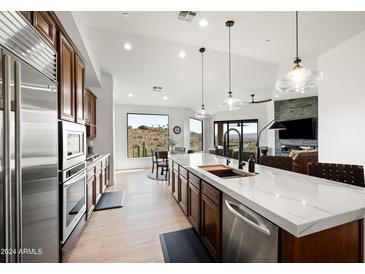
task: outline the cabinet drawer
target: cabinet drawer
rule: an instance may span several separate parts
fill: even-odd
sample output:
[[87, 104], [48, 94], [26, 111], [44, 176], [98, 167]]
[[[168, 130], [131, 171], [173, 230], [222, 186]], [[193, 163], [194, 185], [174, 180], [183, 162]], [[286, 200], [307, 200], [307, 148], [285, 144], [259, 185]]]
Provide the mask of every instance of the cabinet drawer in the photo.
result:
[[200, 178], [189, 172], [189, 183], [195, 187], [199, 190], [200, 190]]
[[201, 183], [201, 192], [213, 202], [220, 206], [221, 206], [221, 191], [220, 191], [206, 182], [202, 180]]
[[180, 165], [179, 170], [180, 175], [187, 179], [188, 177], [188, 171], [184, 168], [181, 166]]

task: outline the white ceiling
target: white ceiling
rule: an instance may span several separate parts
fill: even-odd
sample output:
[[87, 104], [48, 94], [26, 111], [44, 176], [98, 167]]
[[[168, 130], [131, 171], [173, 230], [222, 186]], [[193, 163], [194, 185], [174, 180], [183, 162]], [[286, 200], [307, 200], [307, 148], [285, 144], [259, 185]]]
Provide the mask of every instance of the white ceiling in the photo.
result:
[[[274, 84], [278, 75], [279, 63], [287, 63], [290, 68], [294, 52], [294, 12], [200, 12], [192, 23], [176, 20], [177, 12], [127, 12], [131, 15], [127, 18], [120, 12], [72, 12], [78, 19], [81, 28], [85, 28], [89, 35], [89, 40], [103, 72], [114, 76], [117, 89], [115, 95], [116, 103], [167, 106], [176, 106], [196, 109], [200, 107], [201, 69], [199, 47], [204, 46], [208, 49], [205, 56], [205, 77], [206, 105], [215, 112], [219, 102], [224, 98], [228, 88], [228, 36], [225, 20], [232, 19], [236, 22], [232, 30], [233, 94], [242, 99], [247, 100], [254, 89], [258, 99], [264, 99], [271, 96]], [[346, 40], [365, 29], [365, 12], [299, 12], [300, 42], [300, 56], [305, 60], [315, 58], [336, 45]], [[164, 91], [160, 94], [151, 91], [154, 85], [162, 86]], [[206, 28], [199, 27], [198, 23], [200, 19], [205, 19], [209, 22]], [[123, 45], [127, 41], [134, 47], [131, 51], [124, 50]], [[186, 58], [181, 59], [177, 56], [180, 50], [186, 51]], [[164, 95], [169, 96], [167, 101], [161, 100]], [[133, 93], [133, 98], [128, 98], [127, 93]], [[264, 41], [270, 39], [269, 43]]]

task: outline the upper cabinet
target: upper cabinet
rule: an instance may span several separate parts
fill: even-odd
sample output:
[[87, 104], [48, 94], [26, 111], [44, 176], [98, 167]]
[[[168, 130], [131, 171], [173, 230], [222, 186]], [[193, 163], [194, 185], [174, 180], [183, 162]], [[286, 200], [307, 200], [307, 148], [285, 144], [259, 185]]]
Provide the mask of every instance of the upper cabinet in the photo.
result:
[[90, 89], [86, 88], [85, 91], [85, 123], [87, 127], [87, 137], [90, 138], [95, 138], [96, 136], [96, 102], [97, 98], [92, 92]]
[[75, 93], [76, 99], [76, 122], [80, 124], [85, 124], [85, 94], [84, 83], [85, 67], [81, 59], [76, 55], [75, 62]]
[[[55, 23], [49, 13], [50, 12], [44, 11], [34, 11], [33, 14], [33, 26], [39, 31], [37, 32], [41, 33], [54, 47], [56, 43], [56, 27]], [[27, 12], [25, 13], [30, 13], [31, 12]], [[30, 16], [29, 14], [27, 15]]]
[[75, 98], [74, 65], [74, 61], [75, 53], [73, 49], [64, 36], [60, 33], [59, 44], [59, 118], [66, 121], [75, 122]]
[[[56, 16], [54, 12], [48, 11], [21, 11], [22, 16], [32, 24], [36, 31], [50, 44], [56, 48], [58, 57], [58, 79], [59, 87], [58, 92], [59, 96], [59, 111], [58, 109], [59, 119], [84, 125], [85, 124], [86, 106], [87, 101], [85, 97], [85, 65], [82, 56]], [[90, 120], [87, 124], [94, 125], [91, 135], [96, 136], [96, 121], [95, 117], [96, 110], [95, 97], [92, 93], [89, 110], [92, 114]]]

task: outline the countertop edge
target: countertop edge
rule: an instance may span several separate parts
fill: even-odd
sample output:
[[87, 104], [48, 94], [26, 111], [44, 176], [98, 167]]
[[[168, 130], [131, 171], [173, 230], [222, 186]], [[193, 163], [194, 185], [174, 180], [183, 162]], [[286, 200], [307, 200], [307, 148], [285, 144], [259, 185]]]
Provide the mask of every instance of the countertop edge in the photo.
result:
[[264, 217], [286, 231], [298, 238], [305, 236], [331, 228], [347, 223], [364, 218], [365, 214], [365, 209], [360, 209], [321, 219], [317, 221], [309, 222], [297, 225], [287, 220], [259, 204], [225, 187], [225, 186], [202, 173], [199, 169], [187, 165], [172, 155], [170, 155], [170, 159], [182, 166], [195, 175], [205, 180], [221, 191], [235, 199]]

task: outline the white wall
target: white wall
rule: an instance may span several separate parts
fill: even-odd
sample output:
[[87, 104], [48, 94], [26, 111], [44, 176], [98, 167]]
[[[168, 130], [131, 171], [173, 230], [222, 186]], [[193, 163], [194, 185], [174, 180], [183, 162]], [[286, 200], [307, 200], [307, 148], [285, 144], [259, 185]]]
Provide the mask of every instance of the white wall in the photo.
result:
[[[169, 115], [169, 136], [173, 138], [177, 142], [177, 146], [183, 146], [188, 148], [190, 140], [189, 137], [189, 118], [194, 116], [193, 115], [192, 111], [182, 108], [160, 107], [159, 107], [115, 104], [115, 118], [114, 122], [115, 126], [115, 170], [121, 170], [130, 169], [147, 168], [151, 167], [151, 158], [136, 158], [132, 159], [127, 157], [127, 113], [163, 114]], [[183, 131], [177, 135], [172, 132], [174, 126], [180, 126]]]
[[365, 150], [364, 148], [365, 140], [365, 52], [364, 48], [365, 42], [365, 31], [361, 33], [333, 48], [319, 57], [319, 68], [323, 73], [323, 81], [318, 90], [319, 96], [319, 161], [323, 162], [342, 163], [365, 165]]
[[[96, 110], [97, 137], [94, 139], [93, 144], [94, 152], [100, 154], [111, 153], [111, 171], [114, 171], [114, 165], [115, 161], [114, 154], [114, 104], [113, 97], [114, 99], [113, 78], [110, 76], [102, 75], [102, 88], [92, 87], [90, 88], [97, 97], [96, 104]], [[112, 172], [112, 182], [114, 182], [114, 172]]]
[[[258, 119], [258, 129], [261, 130], [269, 121], [268, 112], [268, 108], [271, 108], [265, 103], [261, 103], [263, 104], [258, 104], [243, 106], [240, 110], [231, 112], [221, 112], [214, 115], [205, 121], [205, 129], [204, 133], [205, 145], [205, 151], [214, 146], [214, 121], [234, 120], [249, 119]], [[266, 129], [262, 134], [260, 140], [260, 146], [266, 145], [268, 144], [267, 131]]]

